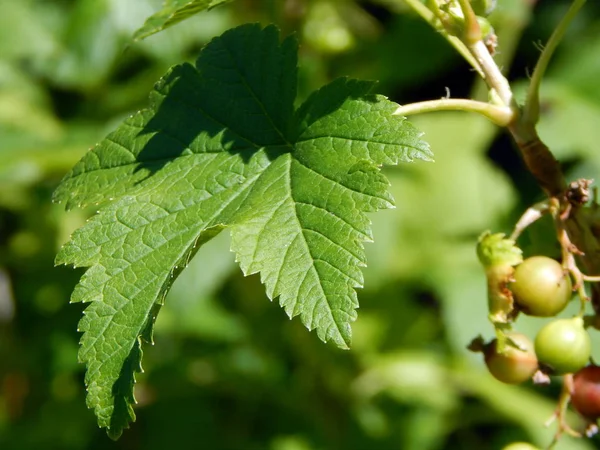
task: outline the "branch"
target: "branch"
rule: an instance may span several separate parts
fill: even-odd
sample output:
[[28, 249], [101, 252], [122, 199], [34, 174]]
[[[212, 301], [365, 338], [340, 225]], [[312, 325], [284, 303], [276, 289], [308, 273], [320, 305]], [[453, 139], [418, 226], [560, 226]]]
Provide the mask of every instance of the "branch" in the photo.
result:
[[494, 90], [505, 106], [510, 106], [517, 110], [517, 106], [513, 99], [512, 91], [509, 84], [483, 42], [481, 38], [481, 31], [475, 15], [468, 0], [459, 0], [460, 5], [464, 16], [466, 25], [465, 42], [470, 52], [476, 60], [483, 73], [483, 78], [490, 88]]
[[539, 119], [539, 91], [542, 79], [552, 56], [558, 45], [562, 40], [569, 25], [581, 7], [585, 4], [586, 0], [575, 0], [552, 34], [542, 52], [532, 75], [528, 90], [526, 101], [523, 111], [523, 118], [522, 120], [533, 125], [537, 123]]

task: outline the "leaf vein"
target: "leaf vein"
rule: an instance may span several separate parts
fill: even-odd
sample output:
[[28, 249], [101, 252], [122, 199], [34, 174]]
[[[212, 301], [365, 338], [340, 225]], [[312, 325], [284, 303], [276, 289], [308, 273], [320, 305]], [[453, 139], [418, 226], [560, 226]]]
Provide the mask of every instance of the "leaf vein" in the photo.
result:
[[278, 290], [280, 283], [282, 279], [282, 274], [283, 270], [286, 266], [286, 264], [289, 254], [290, 250], [293, 246], [294, 242], [300, 237], [300, 233], [297, 233], [287, 247], [283, 256], [282, 261], [277, 274], [277, 279], [275, 284], [273, 290], [274, 295], [277, 295]]
[[[321, 298], [325, 298], [327, 302], [327, 296], [321, 284], [320, 285], [321, 280], [314, 264], [315, 259], [311, 251], [311, 248], [303, 235], [304, 246], [312, 261], [311, 267], [319, 280], [319, 285], [321, 292]], [[291, 165], [292, 159], [290, 159], [288, 163], [288, 170], [286, 171], [288, 178], [287, 180], [290, 194], [293, 199], [291, 176]], [[329, 307], [328, 314], [335, 325], [338, 333], [340, 336], [342, 335], [340, 327], [330, 308]], [[312, 306], [310, 315], [311, 319], [311, 324], [314, 319], [314, 312], [319, 299], [316, 299]], [[301, 224], [297, 215], [295, 215], [296, 221], [299, 229], [303, 229], [302, 224]], [[298, 297], [295, 297], [294, 312], [298, 303]], [[303, 284], [309, 271], [307, 270], [301, 285]], [[312, 170], [300, 162], [299, 163], [310, 170]]]
[[270, 217], [267, 218], [265, 222], [265, 226], [260, 230], [256, 239], [256, 244], [253, 252], [252, 259], [255, 260], [257, 251], [260, 246], [260, 241], [263, 235], [266, 230], [267, 226], [273, 219], [277, 213], [285, 204], [286, 199], [282, 197], [282, 200], [279, 205], [275, 208], [273, 208]]
[[246, 88], [256, 103], [263, 112], [265, 116], [276, 132], [282, 139], [282, 140], [288, 147], [293, 148], [293, 146], [286, 138], [282, 131], [276, 125], [273, 121], [271, 117], [268, 113], [262, 102], [261, 102], [256, 94], [243, 75], [243, 73], [240, 69], [234, 56], [230, 49], [223, 42], [223, 47], [226, 51], [230, 57], [231, 61], [237, 72], [242, 83]]
[[376, 198], [382, 200], [384, 200], [386, 203], [390, 201], [386, 197], [382, 196], [380, 197], [368, 194], [365, 193], [351, 187], [349, 187], [344, 184], [339, 180], [335, 180], [305, 164], [301, 160], [295, 159], [296, 162], [310, 171], [326, 180], [335, 184], [343, 186], [346, 189], [359, 195], [364, 196], [370, 198]]
[[[329, 266], [342, 275], [345, 279], [353, 281], [356, 283], [353, 287], [357, 287], [362, 285], [359, 280], [357, 280], [354, 278], [350, 276], [341, 269], [330, 262], [322, 258], [315, 258], [314, 261], [317, 262], [321, 262]], [[315, 265], [315, 269], [318, 273], [318, 270]]]
[[[332, 139], [341, 140], [345, 142], [359, 142], [369, 144], [374, 144], [378, 145], [398, 147], [401, 149], [411, 149], [418, 152], [422, 151], [422, 149], [416, 146], [405, 143], [399, 143], [380, 141], [375, 140], [371, 139], [351, 138], [340, 136], [333, 136], [329, 135], [327, 136], [315, 136], [304, 139], [298, 139], [295, 143], [295, 145], [321, 139]], [[406, 158], [401, 156], [397, 158], [400, 160], [412, 161], [412, 158]]]
[[333, 218], [338, 220], [345, 224], [349, 227], [354, 231], [365, 239], [369, 239], [369, 236], [364, 233], [342, 217], [327, 209], [323, 207], [315, 205], [311, 203], [300, 201], [295, 201], [296, 204], [301, 205], [305, 205], [320, 210], [324, 211], [334, 217]]
[[[239, 132], [234, 130], [232, 126], [228, 125], [217, 119], [210, 114], [203, 108], [199, 105], [194, 105], [182, 98], [176, 97], [173, 101], [180, 104], [185, 106], [194, 111], [199, 112], [205, 117], [221, 127], [221, 131], [225, 130], [241, 140], [246, 142], [256, 149], [262, 148], [256, 143], [252, 142], [249, 138], [245, 137]], [[223, 151], [223, 148], [218, 151], [212, 152], [206, 152], [209, 153], [219, 153]]]
[[307, 232], [311, 232], [321, 236], [348, 255], [351, 259], [353, 259], [355, 263], [360, 263], [362, 262], [360, 258], [356, 255], [351, 252], [340, 244], [331, 239], [331, 238], [320, 231], [315, 229], [307, 228], [303, 228], [303, 231]]

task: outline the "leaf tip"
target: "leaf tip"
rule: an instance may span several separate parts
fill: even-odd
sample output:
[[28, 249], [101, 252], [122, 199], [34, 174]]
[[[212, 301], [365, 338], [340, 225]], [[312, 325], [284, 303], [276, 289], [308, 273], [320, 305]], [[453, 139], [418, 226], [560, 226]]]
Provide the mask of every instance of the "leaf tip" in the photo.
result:
[[111, 427], [107, 428], [107, 434], [110, 439], [114, 441], [117, 441], [121, 436], [123, 432], [123, 428], [109, 428]]
[[342, 341], [336, 342], [336, 344], [340, 350], [350, 350], [352, 342], [352, 337], [351, 339], [350, 331], [347, 336], [342, 336]]

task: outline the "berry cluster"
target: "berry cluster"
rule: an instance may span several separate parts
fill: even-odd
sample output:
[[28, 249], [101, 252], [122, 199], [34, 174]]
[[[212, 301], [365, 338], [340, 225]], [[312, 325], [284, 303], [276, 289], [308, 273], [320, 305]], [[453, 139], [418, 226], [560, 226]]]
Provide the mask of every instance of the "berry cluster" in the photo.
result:
[[571, 318], [556, 318], [541, 328], [533, 342], [526, 336], [513, 330], [513, 326], [519, 314], [540, 317], [553, 317], [562, 312], [573, 297], [573, 284], [570, 272], [557, 261], [545, 256], [534, 256], [523, 260], [521, 249], [516, 246], [514, 240], [507, 238], [502, 234], [493, 234], [486, 232], [480, 237], [477, 250], [479, 259], [485, 269], [488, 285], [489, 318], [496, 330], [496, 338], [487, 343], [480, 337], [473, 340], [468, 348], [483, 353], [486, 366], [491, 374], [500, 381], [511, 384], [519, 384], [531, 379], [538, 383], [550, 382], [550, 376], [563, 376], [563, 393], [556, 414], [561, 421], [561, 431], [572, 431], [564, 422], [564, 410], [569, 400], [573, 407], [590, 425], [587, 430], [588, 435], [598, 430], [595, 424], [600, 415], [600, 366], [590, 364], [591, 342], [583, 316], [583, 299], [581, 313]]

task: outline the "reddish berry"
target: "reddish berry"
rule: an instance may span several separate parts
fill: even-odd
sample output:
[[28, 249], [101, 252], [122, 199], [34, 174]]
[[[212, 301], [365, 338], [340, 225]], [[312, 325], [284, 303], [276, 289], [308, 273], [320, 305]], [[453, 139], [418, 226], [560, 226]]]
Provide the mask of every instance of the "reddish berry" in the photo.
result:
[[590, 365], [578, 371], [574, 376], [574, 387], [571, 399], [572, 406], [583, 416], [592, 419], [600, 418], [600, 366]]
[[[538, 364], [532, 343], [528, 337], [519, 333], [507, 333], [508, 341], [504, 347], [504, 351], [500, 354], [497, 349], [497, 339], [493, 340], [484, 351], [486, 364], [490, 373], [498, 380], [510, 384], [519, 384], [531, 378], [538, 368]], [[515, 343], [519, 348], [511, 344], [510, 340]]]

